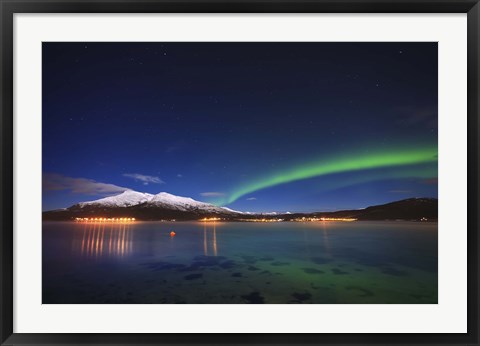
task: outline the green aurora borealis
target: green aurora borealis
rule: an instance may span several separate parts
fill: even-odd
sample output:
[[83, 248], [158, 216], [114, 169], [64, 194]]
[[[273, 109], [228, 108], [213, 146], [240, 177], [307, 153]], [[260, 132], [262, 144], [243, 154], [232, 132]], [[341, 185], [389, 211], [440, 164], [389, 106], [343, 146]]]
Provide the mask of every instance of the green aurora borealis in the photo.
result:
[[[371, 153], [362, 154], [354, 153], [331, 159], [325, 158], [315, 162], [298, 166], [264, 177], [260, 178], [242, 186], [232, 192], [227, 198], [222, 201], [218, 201], [218, 204], [228, 205], [236, 201], [242, 197], [255, 192], [261, 190], [279, 185], [301, 180], [333, 174], [348, 172], [379, 169], [380, 168], [405, 166], [410, 168], [403, 173], [394, 171], [389, 177], [403, 177], [434, 178], [437, 173], [418, 166], [424, 164], [437, 162], [438, 149], [433, 147], [423, 147], [425, 148], [385, 150]], [[374, 175], [371, 180], [380, 180], [388, 177], [383, 176]]]

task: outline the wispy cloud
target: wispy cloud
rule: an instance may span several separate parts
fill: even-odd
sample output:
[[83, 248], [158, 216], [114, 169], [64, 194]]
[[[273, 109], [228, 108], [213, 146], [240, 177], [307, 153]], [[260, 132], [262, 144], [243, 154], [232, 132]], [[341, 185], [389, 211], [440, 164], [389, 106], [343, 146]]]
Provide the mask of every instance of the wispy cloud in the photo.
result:
[[182, 150], [184, 149], [187, 143], [183, 140], [181, 140], [170, 144], [170, 145], [166, 147], [165, 151], [167, 154], [171, 154]]
[[404, 126], [408, 127], [421, 126], [434, 129], [436, 130], [438, 127], [438, 115], [436, 107], [433, 106], [429, 107], [421, 107], [403, 106], [405, 107], [400, 107], [394, 110], [398, 115], [397, 123]]
[[158, 184], [162, 184], [165, 183], [160, 177], [156, 176], [152, 176], [135, 173], [129, 173], [127, 174], [123, 174], [124, 177], [126, 177], [134, 179], [135, 181], [139, 181], [143, 183], [144, 185], [148, 185], [150, 183]]
[[245, 199], [248, 201], [258, 200], [257, 199], [256, 197], [255, 197], [250, 197]]
[[205, 197], [221, 197], [225, 196], [225, 193], [219, 192], [204, 192], [199, 194], [202, 196]]
[[412, 190], [391, 190], [388, 192], [393, 193], [404, 193], [402, 194], [412, 193]]
[[69, 191], [76, 194], [95, 195], [101, 195], [105, 196], [117, 194], [130, 189], [128, 188], [106, 183], [99, 182], [91, 179], [83, 178], [75, 178], [64, 176], [60, 174], [51, 173], [43, 174], [42, 181], [42, 186], [44, 191]]
[[181, 174], [177, 174], [177, 175], [178, 178], [182, 178], [184, 176]]

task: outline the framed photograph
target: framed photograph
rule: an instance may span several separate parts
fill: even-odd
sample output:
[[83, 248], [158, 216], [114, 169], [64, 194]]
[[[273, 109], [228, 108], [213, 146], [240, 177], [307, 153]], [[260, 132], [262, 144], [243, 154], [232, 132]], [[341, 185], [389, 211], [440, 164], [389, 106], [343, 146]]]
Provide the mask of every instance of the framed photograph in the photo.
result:
[[230, 345], [265, 344], [417, 344], [478, 345], [478, 241], [479, 1], [247, 1], [51, 1], [1, 1], [2, 34], [1, 53], [2, 154], [1, 159], [1, 345], [214, 344]]

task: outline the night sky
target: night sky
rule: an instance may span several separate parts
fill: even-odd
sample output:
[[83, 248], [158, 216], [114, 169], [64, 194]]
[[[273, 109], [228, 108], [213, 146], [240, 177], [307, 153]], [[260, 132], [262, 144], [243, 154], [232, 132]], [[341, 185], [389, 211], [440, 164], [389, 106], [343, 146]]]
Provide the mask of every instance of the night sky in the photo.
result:
[[127, 189], [152, 193], [167, 192], [244, 211], [325, 211], [362, 207], [413, 197], [437, 197], [437, 43], [43, 43], [43, 210], [67, 207], [78, 202], [117, 194]]

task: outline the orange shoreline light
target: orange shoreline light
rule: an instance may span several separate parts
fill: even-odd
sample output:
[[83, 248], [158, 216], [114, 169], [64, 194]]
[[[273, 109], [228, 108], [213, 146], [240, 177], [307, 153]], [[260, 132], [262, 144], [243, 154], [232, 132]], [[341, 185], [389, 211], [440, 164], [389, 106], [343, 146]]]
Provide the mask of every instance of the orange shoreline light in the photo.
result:
[[353, 218], [341, 218], [321, 217], [322, 218], [315, 217], [304, 217], [300, 218], [293, 219], [290, 221], [302, 222], [329, 221], [336, 221], [349, 222], [356, 221], [359, 219]]
[[199, 221], [210, 222], [215, 221], [219, 221], [223, 220], [221, 218], [213, 217], [209, 218], [205, 217], [205, 218], [199, 220]]
[[137, 220], [134, 218], [126, 218], [128, 217], [122, 218], [105, 218], [101, 217], [89, 218], [78, 218], [78, 217], [73, 220], [76, 222], [117, 222], [115, 223], [122, 222], [132, 222]]

